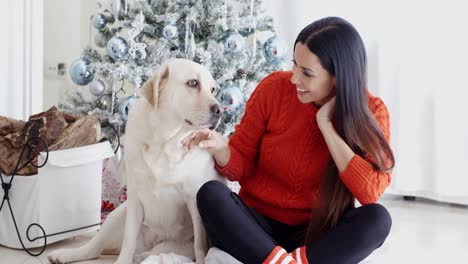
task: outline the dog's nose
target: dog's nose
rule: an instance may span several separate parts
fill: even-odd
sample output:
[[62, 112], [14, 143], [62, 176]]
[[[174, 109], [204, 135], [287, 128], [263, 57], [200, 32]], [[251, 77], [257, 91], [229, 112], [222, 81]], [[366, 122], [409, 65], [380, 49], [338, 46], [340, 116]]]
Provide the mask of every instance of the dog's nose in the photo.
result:
[[221, 105], [217, 104], [213, 104], [212, 106], [211, 104], [211, 112], [217, 117], [223, 116], [222, 115], [224, 111], [223, 107]]

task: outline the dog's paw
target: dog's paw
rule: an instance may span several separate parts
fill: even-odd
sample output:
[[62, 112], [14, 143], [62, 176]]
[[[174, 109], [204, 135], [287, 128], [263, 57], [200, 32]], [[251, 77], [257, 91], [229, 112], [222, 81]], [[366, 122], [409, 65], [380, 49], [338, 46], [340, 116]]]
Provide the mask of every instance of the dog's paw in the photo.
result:
[[54, 251], [49, 254], [48, 257], [49, 262], [53, 264], [63, 264], [81, 260], [76, 258], [76, 249], [60, 249], [55, 251]]
[[[120, 254], [118, 258], [114, 264], [130, 264], [134, 263], [133, 260], [132, 256], [128, 256], [123, 254]], [[137, 263], [136, 261], [135, 263]]]

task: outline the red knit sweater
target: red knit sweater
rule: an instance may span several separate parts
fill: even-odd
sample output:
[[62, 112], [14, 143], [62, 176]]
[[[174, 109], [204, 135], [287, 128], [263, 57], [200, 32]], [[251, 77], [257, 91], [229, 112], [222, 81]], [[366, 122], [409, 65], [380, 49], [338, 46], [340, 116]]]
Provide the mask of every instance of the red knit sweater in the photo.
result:
[[[247, 103], [245, 113], [229, 142], [231, 156], [228, 164], [223, 167], [216, 166], [220, 174], [225, 176], [232, 181], [239, 181], [241, 188], [239, 195], [247, 205], [257, 210], [262, 214], [281, 222], [292, 225], [304, 224], [310, 220], [312, 203], [317, 196], [321, 179], [331, 156], [317, 123], [316, 116], [318, 109], [312, 104], [302, 104], [297, 97], [296, 87], [290, 82], [292, 72], [275, 72], [264, 79], [258, 86]], [[355, 154], [346, 169], [339, 175], [344, 183], [362, 205], [376, 202], [390, 182], [390, 174], [375, 171], [369, 162]], [[389, 112], [381, 99], [368, 93], [369, 106], [388, 141], [389, 139]]]

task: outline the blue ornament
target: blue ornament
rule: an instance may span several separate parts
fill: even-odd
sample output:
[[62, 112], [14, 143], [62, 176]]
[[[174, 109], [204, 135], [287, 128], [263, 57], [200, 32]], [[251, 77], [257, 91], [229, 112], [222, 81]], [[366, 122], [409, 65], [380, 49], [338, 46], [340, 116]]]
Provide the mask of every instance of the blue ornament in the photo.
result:
[[226, 52], [230, 54], [238, 54], [242, 52], [244, 50], [245, 46], [245, 41], [244, 37], [240, 34], [236, 32], [228, 36], [228, 38], [226, 40], [224, 47]]
[[106, 18], [103, 14], [99, 13], [95, 15], [94, 14], [92, 22], [94, 27], [99, 30], [103, 30], [106, 26], [107, 22]]
[[75, 84], [83, 86], [88, 84], [93, 80], [94, 76], [92, 72], [90, 71], [89, 66], [90, 62], [88, 60], [80, 58], [76, 60], [71, 64], [69, 72], [71, 79]]
[[168, 40], [173, 40], [177, 38], [178, 36], [178, 29], [175, 25], [169, 24], [167, 24], [163, 29], [162, 33], [163, 37], [167, 39]]
[[103, 15], [107, 23], [111, 23], [115, 22], [115, 18], [114, 17], [108, 10], [104, 10], [101, 14]]
[[107, 52], [109, 56], [118, 61], [123, 59], [128, 55], [129, 47], [127, 41], [123, 38], [119, 36], [118, 37], [114, 37], [109, 40], [107, 44]]
[[125, 122], [128, 120], [128, 114], [130, 109], [132, 105], [139, 97], [137, 96], [132, 95], [132, 96], [127, 97], [121, 102], [119, 111], [120, 115]]
[[282, 63], [287, 55], [287, 45], [285, 41], [281, 39], [276, 36], [272, 36], [274, 37], [271, 37], [264, 43], [263, 48], [263, 54], [268, 63], [274, 64], [278, 64]]
[[238, 110], [241, 105], [243, 104], [244, 100], [243, 101], [244, 96], [242, 92], [239, 87], [234, 85], [231, 83], [229, 84], [228, 84], [218, 92], [217, 97], [218, 100], [223, 107], [227, 114], [231, 114]]

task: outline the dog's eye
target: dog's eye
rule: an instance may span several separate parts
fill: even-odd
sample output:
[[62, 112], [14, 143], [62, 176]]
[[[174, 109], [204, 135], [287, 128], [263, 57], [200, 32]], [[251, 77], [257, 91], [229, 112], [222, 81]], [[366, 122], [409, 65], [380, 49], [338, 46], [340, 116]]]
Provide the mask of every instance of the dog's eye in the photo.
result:
[[197, 87], [198, 85], [198, 81], [194, 79], [192, 80], [190, 80], [186, 83], [191, 87]]
[[215, 87], [212, 87], [211, 90], [212, 95], [215, 91]]

